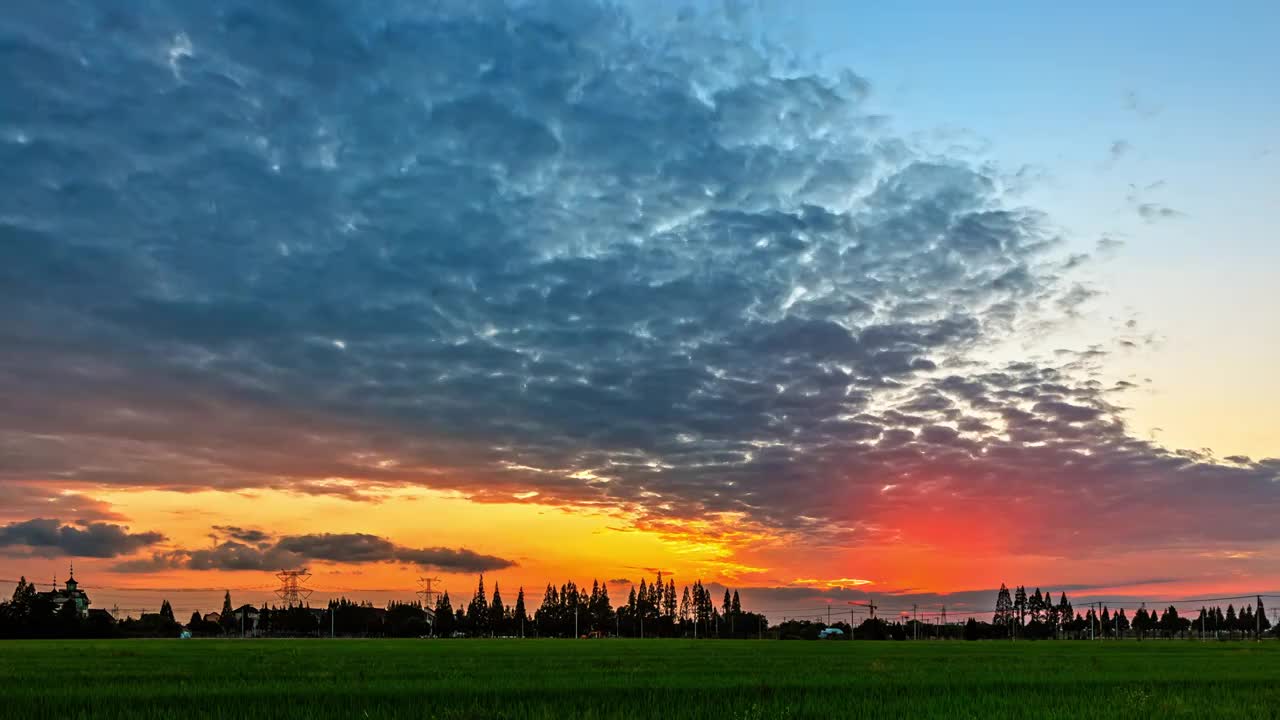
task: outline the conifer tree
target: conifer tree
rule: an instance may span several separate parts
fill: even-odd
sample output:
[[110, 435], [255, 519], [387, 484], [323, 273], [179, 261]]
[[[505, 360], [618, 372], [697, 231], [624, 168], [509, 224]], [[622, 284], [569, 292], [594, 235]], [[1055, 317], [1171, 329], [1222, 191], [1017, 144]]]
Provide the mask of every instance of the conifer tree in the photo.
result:
[[539, 608], [535, 613], [534, 621], [539, 635], [545, 637], [555, 637], [557, 632], [556, 616], [559, 600], [555, 587], [549, 582], [544, 590], [544, 598]]
[[1017, 627], [1021, 627], [1025, 625], [1025, 620], [1028, 607], [1028, 599], [1024, 586], [1018, 586], [1014, 596], [1013, 606], [1015, 611]]
[[683, 589], [682, 598], [680, 603], [679, 614], [683, 633], [688, 635], [688, 623], [692, 620], [693, 610], [689, 586], [685, 585]]
[[664, 612], [673, 628], [676, 616], [678, 599], [673, 579], [669, 579], [667, 589], [664, 595]]
[[616, 632], [616, 624], [614, 620], [612, 604], [608, 594], [607, 583], [601, 583], [597, 594], [591, 604], [590, 610], [591, 622], [595, 631], [610, 634]]
[[489, 608], [489, 627], [491, 635], [501, 636], [506, 634], [506, 611], [502, 601], [498, 584], [499, 583], [495, 583], [493, 596]]
[[433, 628], [434, 634], [440, 637], [450, 637], [457, 628], [449, 594], [446, 589], [437, 600], [435, 608], [435, 622]]
[[519, 633], [519, 636], [523, 638], [525, 631], [525, 626], [528, 621], [527, 610], [526, 610], [524, 594], [522, 585], [519, 587], [513, 617], [513, 630]]
[[477, 637], [482, 637], [489, 634], [489, 616], [488, 603], [485, 593], [484, 578], [481, 573], [476, 592], [468, 606], [466, 614], [468, 623], [472, 636]]
[[229, 633], [237, 629], [235, 626], [235, 621], [233, 608], [229, 590], [225, 592], [222, 608], [220, 615], [220, 625], [224, 633]]
[[1237, 627], [1241, 632], [1243, 637], [1251, 635], [1255, 632], [1255, 623], [1252, 605], [1248, 605], [1241, 609], [1237, 622]]
[[1012, 625], [1012, 615], [1013, 607], [1009, 591], [1006, 585], [1002, 582], [997, 598], [993, 620], [995, 625], [1010, 628]]

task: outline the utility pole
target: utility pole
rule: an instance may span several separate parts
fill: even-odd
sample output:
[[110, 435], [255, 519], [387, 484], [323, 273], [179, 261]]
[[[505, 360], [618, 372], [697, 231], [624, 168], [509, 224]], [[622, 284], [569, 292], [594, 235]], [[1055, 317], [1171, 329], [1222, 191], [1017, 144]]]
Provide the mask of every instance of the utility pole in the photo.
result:
[[335, 605], [331, 600], [329, 611], [331, 622], [331, 639], [336, 637]]
[[913, 603], [913, 639], [918, 640], [918, 624], [917, 615], [918, 605]]
[[579, 628], [578, 607], [575, 602], [574, 615], [575, 639], [580, 638]]
[[829, 602], [827, 605], [827, 626], [830, 627], [831, 621], [831, 606]]
[[[946, 606], [942, 605], [941, 620], [944, 633], [948, 627], [947, 624], [947, 619]], [[943, 639], [947, 639], [944, 634]]]

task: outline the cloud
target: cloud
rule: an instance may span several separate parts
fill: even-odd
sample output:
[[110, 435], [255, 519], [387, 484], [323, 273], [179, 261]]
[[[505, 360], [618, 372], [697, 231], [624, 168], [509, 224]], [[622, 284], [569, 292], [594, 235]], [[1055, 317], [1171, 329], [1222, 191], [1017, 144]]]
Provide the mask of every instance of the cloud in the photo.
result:
[[1164, 110], [1163, 106], [1155, 103], [1136, 90], [1130, 90], [1125, 93], [1124, 101], [1124, 105], [1127, 110], [1143, 117], [1151, 118], [1159, 114]]
[[1152, 223], [1166, 219], [1181, 217], [1183, 213], [1172, 208], [1156, 203], [1148, 203], [1145, 202], [1137, 204], [1137, 213], [1147, 222]]
[[265, 542], [270, 539], [270, 535], [263, 531], [254, 529], [246, 529], [235, 526], [213, 526], [212, 529], [217, 535], [225, 535], [236, 540], [246, 543], [256, 544]]
[[[121, 562], [113, 567], [120, 572], [148, 572], [161, 569], [182, 568], [197, 570], [270, 570], [301, 566], [313, 562], [356, 564], [392, 562], [414, 564], [421, 567], [446, 572], [480, 572], [507, 568], [516, 565], [514, 561], [461, 548], [412, 548], [399, 545], [383, 537], [362, 533], [286, 535], [262, 541], [245, 542], [240, 539], [224, 539], [205, 549], [175, 549]], [[228, 528], [214, 528], [225, 533]]]
[[1131, 152], [1133, 148], [1131, 143], [1126, 140], [1121, 139], [1111, 143], [1108, 152], [1108, 162], [1113, 165]]
[[517, 562], [496, 556], [477, 553], [471, 550], [436, 547], [419, 549], [399, 548], [395, 556], [395, 560], [416, 564], [426, 568], [431, 568], [447, 572], [480, 572], [498, 570], [515, 566]]
[[[0, 87], [29, 143], [0, 142], [0, 260], [0, 396], [0, 485], [236, 490], [256, 487], [377, 502], [393, 487], [452, 489], [475, 500], [608, 507], [649, 524], [733, 514], [778, 532], [937, 540], [911, 513], [941, 496], [955, 513], [990, 508], [995, 497], [1051, 509], [1034, 530], [1071, 533], [1093, 524], [1116, 532], [1080, 535], [1082, 544], [1266, 538], [1280, 500], [1276, 464], [1231, 465], [1171, 451], [1133, 436], [1097, 378], [1100, 353], [994, 362], [986, 351], [1066, 320], [1092, 291], [1062, 278], [1061, 239], [1042, 213], [1009, 196], [999, 171], [956, 154], [923, 152], [887, 128], [865, 103], [868, 81], [854, 74], [813, 73], [787, 53], [743, 39], [732, 21], [713, 14], [673, 26], [596, 3], [446, 3], [277, 8], [165, 2], [147, 10], [76, 7], [77, 21], [46, 28], [29, 12], [0, 16], [12, 63]], [[170, 551], [149, 561], [198, 568], [268, 568], [305, 561], [406, 562], [478, 568], [506, 560], [439, 549], [408, 550], [375, 535], [266, 538], [226, 530], [211, 549]], [[180, 58], [138, 48], [170, 48], [184, 36]], [[67, 131], [70, 117], [94, 132]]]
[[46, 514], [58, 517], [72, 517], [82, 522], [99, 521], [120, 521], [126, 519], [109, 504], [65, 488], [59, 489], [14, 482], [0, 484], [0, 520], [16, 521]]
[[1117, 251], [1124, 246], [1124, 241], [1108, 236], [1104, 236], [1097, 241], [1096, 248], [1099, 253], [1109, 253]]
[[156, 532], [131, 533], [127, 527], [109, 523], [80, 521], [72, 525], [62, 524], [56, 519], [35, 518], [24, 522], [12, 522], [0, 528], [0, 548], [20, 547], [28, 549], [31, 554], [46, 556], [66, 555], [75, 557], [108, 558], [129, 554], [163, 541], [165, 536]]

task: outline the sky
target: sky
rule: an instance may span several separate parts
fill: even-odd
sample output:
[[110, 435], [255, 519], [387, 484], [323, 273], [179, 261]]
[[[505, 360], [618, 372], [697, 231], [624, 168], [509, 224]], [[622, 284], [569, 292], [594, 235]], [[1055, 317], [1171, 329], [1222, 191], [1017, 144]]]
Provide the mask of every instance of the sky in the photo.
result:
[[478, 576], [538, 599], [545, 583], [605, 581], [616, 597], [654, 573], [741, 590], [744, 603], [775, 616], [867, 599], [988, 612], [1001, 582], [1098, 598], [1177, 598], [1280, 590], [1280, 398], [1274, 207], [1280, 175], [1279, 9], [1268, 3], [1170, 3], [1158, 13], [1106, 4], [902, 2], [886, 9], [839, 2], [401, 2], [277, 4], [161, 1], [126, 6], [60, 1], [28, 6], [0, 18], [0, 492], [0, 593], [22, 574], [47, 586], [71, 566], [97, 607], [217, 609], [223, 590], [255, 603], [271, 598], [277, 570], [308, 568], [314, 601], [340, 594], [377, 602], [410, 598], [424, 576], [465, 599]]

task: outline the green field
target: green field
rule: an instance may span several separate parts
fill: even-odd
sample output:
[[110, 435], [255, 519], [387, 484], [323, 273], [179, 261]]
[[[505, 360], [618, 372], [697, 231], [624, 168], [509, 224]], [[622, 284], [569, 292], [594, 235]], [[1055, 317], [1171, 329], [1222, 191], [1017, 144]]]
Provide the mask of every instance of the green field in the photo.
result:
[[139, 641], [17, 641], [0, 643], [0, 715], [7, 718], [558, 718], [802, 718], [867, 717], [932, 718], [1231, 717], [1272, 718], [1280, 716], [1280, 643], [1122, 642], [971, 643], [561, 640], [379, 640], [143, 640]]

